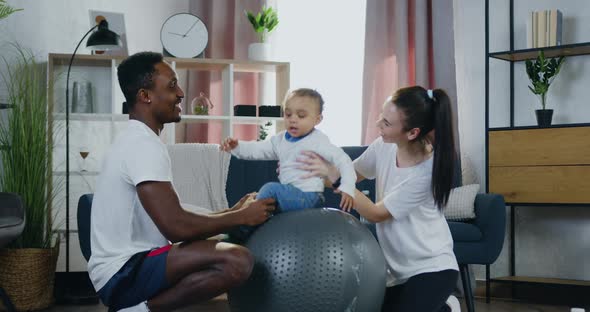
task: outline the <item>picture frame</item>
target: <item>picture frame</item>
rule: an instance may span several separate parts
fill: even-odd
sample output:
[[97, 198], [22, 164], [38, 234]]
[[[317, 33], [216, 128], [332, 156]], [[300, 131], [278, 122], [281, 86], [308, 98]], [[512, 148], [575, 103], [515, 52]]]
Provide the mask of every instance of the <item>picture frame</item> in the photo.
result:
[[93, 54], [118, 55], [116, 56], [128, 56], [129, 54], [128, 49], [124, 15], [123, 13], [115, 12], [111, 12], [95, 10], [89, 10], [89, 17], [90, 27], [95, 26], [102, 18], [106, 19], [109, 25], [109, 29], [113, 31], [119, 35], [121, 39], [122, 45], [121, 49], [116, 50], [100, 51], [93, 52]]

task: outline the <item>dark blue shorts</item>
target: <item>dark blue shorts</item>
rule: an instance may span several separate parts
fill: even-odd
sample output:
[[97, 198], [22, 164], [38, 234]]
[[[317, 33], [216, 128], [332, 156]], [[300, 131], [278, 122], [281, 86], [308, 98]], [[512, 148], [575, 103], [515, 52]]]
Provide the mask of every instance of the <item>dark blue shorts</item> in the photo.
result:
[[106, 306], [113, 310], [118, 310], [133, 306], [150, 299], [170, 286], [166, 278], [166, 260], [171, 244], [157, 249], [138, 253], [132, 256], [124, 265], [98, 292], [99, 297]]

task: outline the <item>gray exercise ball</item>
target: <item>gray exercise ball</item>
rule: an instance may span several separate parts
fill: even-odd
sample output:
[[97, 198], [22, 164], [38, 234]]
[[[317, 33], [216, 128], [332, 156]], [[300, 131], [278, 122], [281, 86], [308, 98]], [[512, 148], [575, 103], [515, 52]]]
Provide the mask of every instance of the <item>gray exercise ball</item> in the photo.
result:
[[386, 266], [384, 257], [380, 247], [371, 232], [353, 216], [336, 209], [323, 208], [288, 212], [276, 215], [255, 231], [246, 243], [246, 247], [254, 254], [255, 262], [252, 274], [246, 282], [228, 293], [229, 304], [232, 312], [364, 312], [380, 311], [385, 291], [386, 281]]

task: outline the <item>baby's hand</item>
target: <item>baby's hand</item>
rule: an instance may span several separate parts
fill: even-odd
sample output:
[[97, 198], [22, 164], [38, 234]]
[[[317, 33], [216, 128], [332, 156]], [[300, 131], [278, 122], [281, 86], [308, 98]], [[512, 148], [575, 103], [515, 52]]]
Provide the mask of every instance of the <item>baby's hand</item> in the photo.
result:
[[354, 205], [354, 199], [349, 194], [342, 192], [341, 193], [341, 199], [340, 206], [344, 212], [350, 212], [352, 209]]
[[238, 146], [238, 140], [234, 138], [230, 137], [229, 137], [222, 141], [222, 142], [220, 146], [220, 150], [227, 152], [229, 152], [234, 149]]

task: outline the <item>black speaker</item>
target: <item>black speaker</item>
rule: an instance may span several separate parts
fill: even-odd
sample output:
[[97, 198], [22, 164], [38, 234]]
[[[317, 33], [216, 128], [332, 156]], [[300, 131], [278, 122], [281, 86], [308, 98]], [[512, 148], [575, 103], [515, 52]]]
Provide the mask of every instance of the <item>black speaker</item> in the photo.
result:
[[258, 107], [258, 116], [265, 117], [282, 117], [282, 111], [281, 106], [276, 105], [274, 106], [262, 106]]
[[254, 105], [235, 105], [234, 108], [234, 116], [251, 116], [255, 117], [256, 115], [256, 106]]

